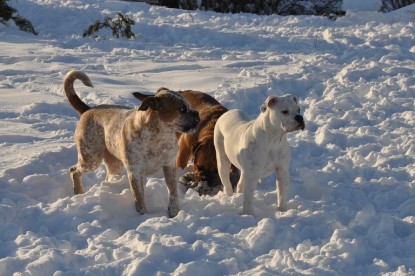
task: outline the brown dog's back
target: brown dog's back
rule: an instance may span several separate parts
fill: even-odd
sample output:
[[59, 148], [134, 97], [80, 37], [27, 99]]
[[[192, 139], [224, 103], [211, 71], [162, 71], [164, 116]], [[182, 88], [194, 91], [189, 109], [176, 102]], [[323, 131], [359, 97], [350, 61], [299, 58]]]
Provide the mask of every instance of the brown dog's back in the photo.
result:
[[199, 110], [206, 108], [210, 106], [221, 106], [226, 110], [216, 99], [209, 95], [205, 93], [198, 91], [188, 90], [184, 90], [186, 91], [180, 91], [181, 95], [183, 95], [188, 101], [193, 108]]

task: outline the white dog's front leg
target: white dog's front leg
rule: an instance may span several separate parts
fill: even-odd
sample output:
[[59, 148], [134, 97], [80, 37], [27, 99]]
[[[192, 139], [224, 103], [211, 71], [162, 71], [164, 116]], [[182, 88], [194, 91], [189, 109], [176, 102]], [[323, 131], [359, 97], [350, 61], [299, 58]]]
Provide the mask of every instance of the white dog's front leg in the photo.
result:
[[289, 180], [289, 176], [288, 169], [277, 169], [277, 181], [276, 186], [277, 186], [278, 206], [278, 210], [283, 212], [287, 210], [288, 209], [287, 204], [287, 196]]
[[169, 191], [169, 205], [168, 209], [169, 215], [170, 218], [175, 217], [178, 213], [180, 211], [178, 194], [177, 190], [176, 173], [176, 168], [173, 166], [163, 166], [163, 170], [165, 178], [166, 183]]

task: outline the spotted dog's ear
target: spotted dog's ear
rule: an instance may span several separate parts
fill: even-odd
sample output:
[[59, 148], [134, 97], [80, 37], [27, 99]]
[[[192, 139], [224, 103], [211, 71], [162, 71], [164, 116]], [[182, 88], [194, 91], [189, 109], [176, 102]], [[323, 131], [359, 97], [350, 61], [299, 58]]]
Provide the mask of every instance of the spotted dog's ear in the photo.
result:
[[155, 111], [157, 111], [161, 109], [161, 106], [160, 99], [156, 97], [148, 97], [143, 101], [141, 105], [138, 109], [139, 110], [145, 111], [146, 110], [149, 108], [150, 108]]
[[142, 94], [138, 92], [134, 92], [133, 95], [135, 97], [141, 101], [142, 101], [142, 103], [138, 110], [145, 111], [149, 108], [150, 108], [156, 111], [160, 109], [161, 107], [160, 99], [151, 95], [148, 95]]
[[298, 104], [298, 98], [295, 96], [293, 96], [293, 99], [296, 104]]
[[132, 95], [139, 100], [143, 102], [146, 98], [153, 96], [155, 95], [153, 95], [143, 94], [139, 92], [133, 92]]

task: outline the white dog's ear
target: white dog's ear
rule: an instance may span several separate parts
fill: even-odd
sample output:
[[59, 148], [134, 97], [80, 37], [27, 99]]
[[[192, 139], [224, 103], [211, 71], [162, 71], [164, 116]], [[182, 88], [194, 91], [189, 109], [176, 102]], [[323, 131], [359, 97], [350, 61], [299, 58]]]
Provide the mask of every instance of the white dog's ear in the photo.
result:
[[296, 104], [298, 104], [298, 98], [295, 96], [293, 96], [293, 99]]
[[277, 103], [278, 99], [278, 98], [274, 96], [270, 96], [270, 98], [269, 96], [266, 102], [268, 107], [272, 107], [273, 106]]
[[267, 107], [271, 107], [276, 104], [278, 100], [277, 97], [273, 96], [269, 96], [266, 100], [261, 106], [260, 108], [261, 112], [265, 112], [267, 108]]

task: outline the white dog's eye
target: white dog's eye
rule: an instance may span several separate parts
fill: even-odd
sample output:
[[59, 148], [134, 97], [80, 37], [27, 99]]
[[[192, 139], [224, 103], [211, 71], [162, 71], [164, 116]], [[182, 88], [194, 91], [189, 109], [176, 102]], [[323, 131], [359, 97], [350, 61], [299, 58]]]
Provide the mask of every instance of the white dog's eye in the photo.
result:
[[281, 112], [282, 114], [286, 115], [290, 112], [287, 110], [285, 110]]

